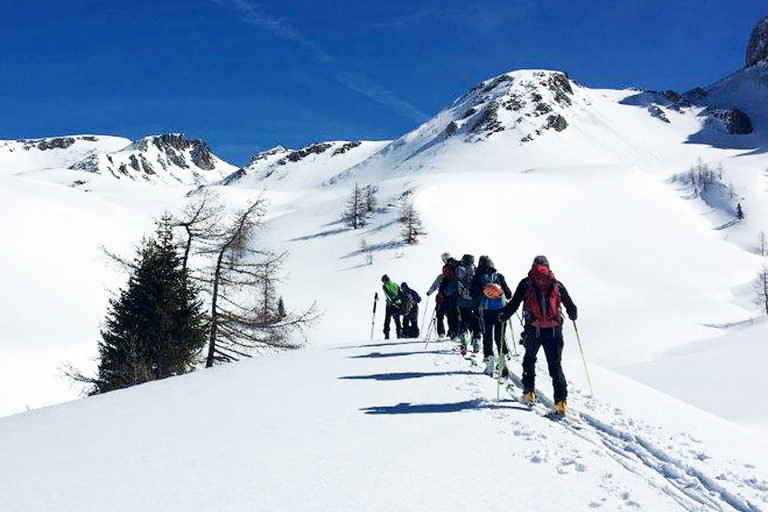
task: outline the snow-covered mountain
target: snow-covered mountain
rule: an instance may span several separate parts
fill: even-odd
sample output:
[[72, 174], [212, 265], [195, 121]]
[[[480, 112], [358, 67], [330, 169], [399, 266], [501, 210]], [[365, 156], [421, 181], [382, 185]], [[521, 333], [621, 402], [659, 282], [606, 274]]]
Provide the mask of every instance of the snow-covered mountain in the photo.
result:
[[213, 154], [206, 143], [199, 139], [189, 139], [185, 135], [176, 133], [151, 136], [140, 139], [117, 151], [104, 153], [96, 152], [69, 166], [71, 169], [99, 174], [110, 175], [118, 179], [142, 180], [147, 182], [156, 183], [191, 185], [211, 183], [219, 180], [235, 171], [236, 167], [222, 160]]
[[36, 139], [4, 140], [0, 142], [0, 174], [18, 173], [42, 169], [57, 168], [65, 168], [95, 153], [116, 151], [130, 144], [130, 140], [118, 137], [87, 135], [75, 135], [50, 138]]

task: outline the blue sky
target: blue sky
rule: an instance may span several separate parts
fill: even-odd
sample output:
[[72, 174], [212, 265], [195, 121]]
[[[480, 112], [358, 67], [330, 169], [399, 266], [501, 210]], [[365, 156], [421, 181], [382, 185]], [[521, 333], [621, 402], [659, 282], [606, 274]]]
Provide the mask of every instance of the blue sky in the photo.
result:
[[627, 87], [685, 90], [709, 83], [743, 65], [744, 51], [750, 31], [759, 18], [768, 14], [768, 2], [753, 0], [730, 2], [719, 0], [673, 1], [641, 0], [563, 2], [559, 0], [454, 1], [318, 1], [182, 0], [115, 2], [111, 0], [0, 0], [0, 138], [37, 137], [76, 133], [112, 134], [135, 138], [156, 132], [179, 131], [206, 139], [217, 154], [237, 164], [244, 164], [252, 153], [280, 144], [296, 148], [321, 139], [394, 138], [418, 125], [482, 79], [519, 68], [561, 69], [583, 84], [594, 87]]

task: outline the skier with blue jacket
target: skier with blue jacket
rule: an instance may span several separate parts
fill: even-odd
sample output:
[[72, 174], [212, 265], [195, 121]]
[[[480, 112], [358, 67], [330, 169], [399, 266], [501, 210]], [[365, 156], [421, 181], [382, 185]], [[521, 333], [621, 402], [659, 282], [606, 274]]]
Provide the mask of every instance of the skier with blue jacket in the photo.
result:
[[480, 256], [473, 283], [473, 295], [479, 298], [479, 309], [483, 324], [483, 346], [484, 360], [486, 364], [485, 373], [492, 376], [496, 365], [493, 348], [495, 340], [499, 359], [499, 366], [503, 377], [509, 374], [506, 365], [507, 346], [503, 341], [504, 323], [500, 317], [501, 310], [506, 301], [512, 297], [512, 293], [507, 284], [503, 275], [497, 271], [492, 260], [487, 256]]

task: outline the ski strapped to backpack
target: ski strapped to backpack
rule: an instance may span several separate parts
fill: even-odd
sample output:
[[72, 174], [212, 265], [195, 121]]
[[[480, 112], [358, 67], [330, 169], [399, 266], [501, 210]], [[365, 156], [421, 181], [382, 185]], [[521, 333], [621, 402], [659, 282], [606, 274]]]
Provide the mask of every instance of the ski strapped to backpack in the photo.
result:
[[562, 326], [563, 320], [561, 309], [560, 286], [551, 270], [546, 266], [540, 264], [532, 267], [528, 275], [529, 284], [526, 292], [524, 314], [528, 323], [537, 328], [553, 328]]

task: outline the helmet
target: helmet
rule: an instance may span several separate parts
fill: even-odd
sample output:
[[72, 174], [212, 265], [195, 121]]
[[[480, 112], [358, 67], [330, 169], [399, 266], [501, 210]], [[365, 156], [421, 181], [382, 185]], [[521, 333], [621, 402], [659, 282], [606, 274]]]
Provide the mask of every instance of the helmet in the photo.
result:
[[448, 263], [447, 262], [451, 257], [450, 253], [446, 252], [445, 252], [441, 254], [441, 258], [444, 263]]

